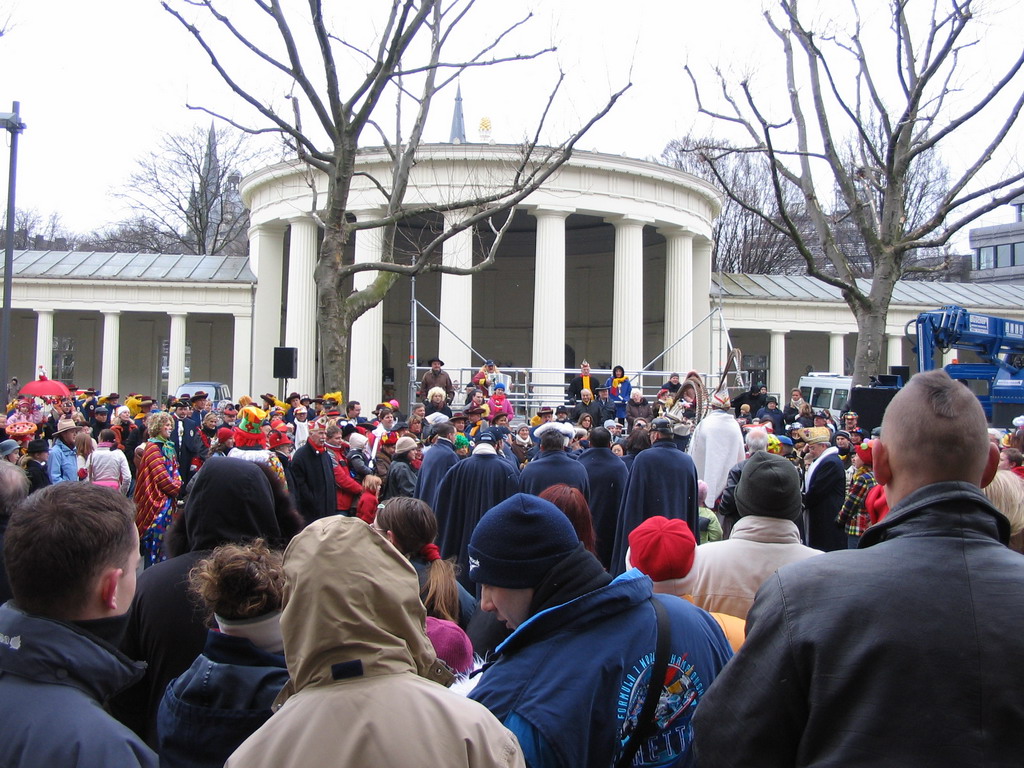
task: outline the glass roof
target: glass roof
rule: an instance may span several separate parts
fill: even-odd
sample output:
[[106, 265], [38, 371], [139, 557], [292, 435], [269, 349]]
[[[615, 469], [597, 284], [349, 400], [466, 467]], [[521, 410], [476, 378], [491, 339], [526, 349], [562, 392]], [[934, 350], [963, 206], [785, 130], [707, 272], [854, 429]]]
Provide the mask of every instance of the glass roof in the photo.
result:
[[[951, 304], [998, 309], [1003, 308], [1018, 310], [1024, 305], [1024, 285], [987, 283], [983, 284], [915, 281], [900, 281], [895, 285], [892, 303], [896, 305], [919, 305], [935, 307]], [[776, 300], [829, 301], [842, 299], [839, 290], [807, 275], [756, 275], [719, 273], [712, 276], [713, 292], [728, 297]], [[870, 286], [869, 280], [860, 279], [857, 285], [866, 292]]]
[[14, 275], [18, 277], [115, 280], [164, 280], [176, 282], [230, 282], [255, 283], [256, 279], [249, 267], [248, 258], [243, 256], [213, 256], [135, 253], [72, 252], [62, 251], [25, 251], [14, 251]]

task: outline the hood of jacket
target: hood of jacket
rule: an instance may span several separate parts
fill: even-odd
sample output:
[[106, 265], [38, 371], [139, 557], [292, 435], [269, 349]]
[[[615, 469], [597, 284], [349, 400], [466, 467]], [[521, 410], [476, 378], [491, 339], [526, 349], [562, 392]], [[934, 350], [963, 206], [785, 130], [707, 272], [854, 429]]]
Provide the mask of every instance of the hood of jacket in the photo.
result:
[[47, 684], [61, 684], [77, 688], [95, 700], [103, 702], [142, 678], [146, 667], [144, 662], [133, 661], [108, 643], [68, 623], [26, 614], [9, 601], [0, 607], [0, 672]]
[[995, 539], [1005, 545], [1009, 542], [1010, 526], [1006, 517], [996, 509], [977, 486], [963, 482], [943, 482], [929, 485], [914, 491], [898, 502], [882, 520], [866, 530], [862, 537], [858, 548], [862, 549], [899, 536], [947, 536], [988, 538]]
[[281, 627], [290, 679], [275, 704], [281, 705], [290, 696], [310, 686], [325, 686], [351, 678], [411, 672], [446, 685], [452, 681], [452, 675], [437, 658], [425, 630], [426, 613], [420, 598], [419, 582], [415, 569], [401, 553], [373, 529], [357, 518], [333, 516], [314, 521], [292, 540], [285, 552], [284, 567], [286, 581]]
[[183, 516], [184, 529], [187, 537], [187, 551], [199, 551], [211, 549], [223, 543], [244, 541], [259, 537], [267, 538], [271, 546], [283, 542], [282, 529], [275, 510], [275, 497], [266, 473], [255, 463], [236, 458], [225, 457], [204, 465], [193, 482]]

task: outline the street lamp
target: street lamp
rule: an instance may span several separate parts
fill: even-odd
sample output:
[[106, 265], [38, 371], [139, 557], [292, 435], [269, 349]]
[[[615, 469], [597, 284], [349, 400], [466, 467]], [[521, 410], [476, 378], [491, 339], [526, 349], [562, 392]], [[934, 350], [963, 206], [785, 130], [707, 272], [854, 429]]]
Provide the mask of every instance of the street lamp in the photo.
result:
[[3, 387], [4, 399], [6, 406], [6, 389], [8, 381], [9, 346], [11, 330], [11, 318], [13, 258], [15, 224], [15, 198], [18, 136], [27, 126], [21, 121], [19, 113], [20, 103], [15, 100], [10, 113], [0, 113], [0, 126], [11, 134], [5, 253], [2, 315], [0, 315], [0, 381]]

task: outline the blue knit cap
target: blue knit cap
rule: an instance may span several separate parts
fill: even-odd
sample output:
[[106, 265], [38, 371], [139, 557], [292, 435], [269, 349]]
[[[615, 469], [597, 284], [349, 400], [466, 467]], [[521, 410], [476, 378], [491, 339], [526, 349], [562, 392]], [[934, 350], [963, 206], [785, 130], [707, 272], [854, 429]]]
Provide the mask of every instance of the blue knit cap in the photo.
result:
[[481, 519], [474, 530], [468, 548], [470, 561], [469, 576], [475, 582], [497, 587], [514, 589], [533, 588], [538, 586], [551, 568], [579, 547], [579, 539], [569, 520], [561, 510], [550, 502], [530, 494], [518, 493], [489, 510]]

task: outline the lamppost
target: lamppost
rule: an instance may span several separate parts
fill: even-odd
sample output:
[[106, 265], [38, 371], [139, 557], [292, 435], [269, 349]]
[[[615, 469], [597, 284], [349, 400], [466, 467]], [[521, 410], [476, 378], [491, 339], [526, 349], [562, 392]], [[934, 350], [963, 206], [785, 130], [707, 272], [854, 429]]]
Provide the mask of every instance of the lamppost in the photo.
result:
[[6, 407], [6, 389], [8, 382], [9, 345], [10, 341], [14, 238], [16, 222], [15, 203], [17, 156], [18, 136], [27, 126], [21, 121], [19, 113], [20, 102], [14, 101], [11, 113], [0, 113], [0, 127], [10, 132], [10, 158], [6, 228], [2, 315], [0, 315], [0, 381], [3, 387], [3, 396]]

